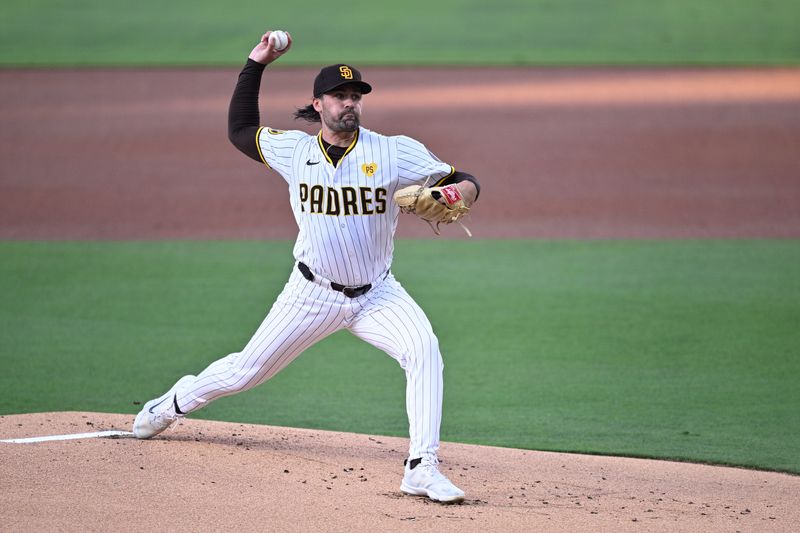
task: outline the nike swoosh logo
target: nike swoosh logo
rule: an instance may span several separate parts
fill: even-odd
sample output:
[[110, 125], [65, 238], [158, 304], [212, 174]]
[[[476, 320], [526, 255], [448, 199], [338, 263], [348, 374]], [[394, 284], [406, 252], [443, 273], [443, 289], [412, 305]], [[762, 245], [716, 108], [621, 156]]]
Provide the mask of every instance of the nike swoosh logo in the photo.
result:
[[151, 414], [154, 413], [154, 409], [160, 405], [163, 404], [166, 399], [165, 399], [150, 407], [148, 410]]
[[306, 165], [310, 166], [314, 165], [319, 164], [319, 161], [313, 162], [309, 160], [307, 160], [306, 163]]

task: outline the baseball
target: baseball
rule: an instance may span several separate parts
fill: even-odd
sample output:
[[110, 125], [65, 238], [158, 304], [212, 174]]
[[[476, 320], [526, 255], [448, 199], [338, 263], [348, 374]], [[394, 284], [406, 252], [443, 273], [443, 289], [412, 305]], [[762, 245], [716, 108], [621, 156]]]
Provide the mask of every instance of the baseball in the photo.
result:
[[277, 30], [270, 33], [269, 40], [272, 44], [274, 49], [278, 51], [282, 51], [287, 47], [288, 43], [288, 37], [285, 31]]

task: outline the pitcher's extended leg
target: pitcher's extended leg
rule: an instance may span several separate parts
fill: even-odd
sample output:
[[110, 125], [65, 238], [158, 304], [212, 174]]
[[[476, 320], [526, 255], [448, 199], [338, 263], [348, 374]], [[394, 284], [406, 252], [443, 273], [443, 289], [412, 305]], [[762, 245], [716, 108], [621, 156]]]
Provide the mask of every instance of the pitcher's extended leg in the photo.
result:
[[[274, 376], [310, 346], [342, 327], [344, 314], [340, 306], [341, 294], [313, 284], [300, 277], [295, 287], [287, 287], [275, 303], [264, 321], [243, 350], [216, 361], [198, 375], [191, 385], [183, 388], [177, 393], [177, 401], [181, 411], [187, 413], [200, 408], [202, 404], [255, 387]], [[299, 276], [293, 274], [293, 280]]]
[[212, 363], [197, 376], [184, 376], [164, 395], [147, 403], [137, 417], [134, 426], [134, 434], [139, 438], [149, 438], [161, 432], [179, 417], [201, 408], [206, 404], [219, 398], [248, 390], [271, 378], [309, 347], [321, 339], [343, 327], [345, 315], [341, 303], [344, 298], [341, 294], [308, 282], [298, 274], [293, 275], [267, 316], [246, 346], [241, 352], [231, 354]]

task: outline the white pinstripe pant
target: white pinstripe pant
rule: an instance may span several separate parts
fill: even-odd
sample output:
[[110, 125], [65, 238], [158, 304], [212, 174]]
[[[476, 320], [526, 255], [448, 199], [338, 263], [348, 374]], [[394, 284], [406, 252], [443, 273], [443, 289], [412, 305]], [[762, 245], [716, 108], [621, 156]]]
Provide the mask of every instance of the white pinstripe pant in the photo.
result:
[[177, 401], [181, 411], [188, 413], [198, 409], [208, 402], [253, 388], [271, 378], [309, 347], [338, 330], [347, 329], [360, 338], [382, 350], [399, 362], [406, 375], [406, 403], [410, 437], [409, 458], [435, 457], [438, 449], [443, 395], [443, 364], [437, 339], [425, 314], [391, 274], [373, 284], [373, 288], [363, 296], [351, 299], [341, 293], [307, 280], [295, 267], [289, 280], [261, 325], [243, 350], [213, 362], [190, 383], [177, 392]]

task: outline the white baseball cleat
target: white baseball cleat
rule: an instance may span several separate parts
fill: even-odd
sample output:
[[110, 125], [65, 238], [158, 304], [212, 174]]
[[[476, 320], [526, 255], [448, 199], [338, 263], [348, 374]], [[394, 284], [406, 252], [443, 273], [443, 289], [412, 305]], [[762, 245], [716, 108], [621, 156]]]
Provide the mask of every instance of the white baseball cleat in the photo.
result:
[[188, 375], [183, 377], [168, 391], [163, 395], [146, 403], [136, 417], [133, 427], [133, 433], [136, 438], [141, 439], [148, 439], [159, 434], [169, 427], [175, 421], [183, 416], [176, 413], [175, 408], [174, 400], [176, 392], [183, 384], [193, 380], [196, 376]]
[[[453, 484], [449, 479], [439, 472], [437, 467], [438, 461], [434, 460], [423, 459], [421, 460], [407, 461], [405, 466], [404, 477], [400, 487], [402, 492], [413, 495], [426, 496], [432, 500], [447, 503], [459, 503], [463, 501], [465, 496], [464, 492]], [[415, 463], [413, 469], [411, 463]]]

